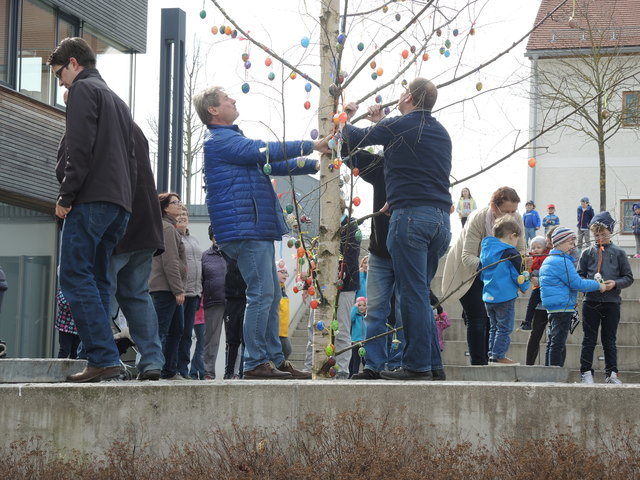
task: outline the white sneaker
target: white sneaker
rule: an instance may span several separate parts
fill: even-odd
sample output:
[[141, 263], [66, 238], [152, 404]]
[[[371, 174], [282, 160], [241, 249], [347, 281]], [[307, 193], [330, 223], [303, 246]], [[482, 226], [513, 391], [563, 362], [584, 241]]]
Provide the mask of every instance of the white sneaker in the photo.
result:
[[583, 384], [594, 384], [594, 381], [593, 376], [591, 371], [589, 371], [582, 373], [581, 376], [582, 377], [581, 382]]
[[605, 383], [614, 384], [622, 384], [623, 382], [617, 377], [617, 373], [615, 372], [611, 372], [611, 374], [605, 379]]

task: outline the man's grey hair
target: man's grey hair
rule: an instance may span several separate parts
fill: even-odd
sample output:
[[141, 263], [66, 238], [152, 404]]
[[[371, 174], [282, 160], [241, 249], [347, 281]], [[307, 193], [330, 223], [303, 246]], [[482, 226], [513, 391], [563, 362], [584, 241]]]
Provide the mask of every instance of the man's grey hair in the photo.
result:
[[432, 110], [437, 100], [437, 88], [432, 82], [422, 77], [418, 77], [409, 84], [409, 91], [412, 97], [412, 103], [417, 109]]
[[208, 110], [211, 107], [216, 107], [220, 105], [219, 94], [223, 91], [222, 87], [212, 86], [200, 92], [194, 96], [193, 102], [196, 112], [204, 125], [210, 124], [211, 120], [211, 116]]

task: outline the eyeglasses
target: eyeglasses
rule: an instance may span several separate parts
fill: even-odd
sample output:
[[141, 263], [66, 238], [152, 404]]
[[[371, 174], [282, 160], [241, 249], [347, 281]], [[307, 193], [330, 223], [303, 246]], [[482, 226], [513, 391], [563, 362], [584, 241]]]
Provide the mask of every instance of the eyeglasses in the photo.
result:
[[61, 66], [58, 70], [54, 71], [54, 74], [56, 78], [60, 79], [62, 74], [62, 71], [69, 66], [70, 62], [70, 60], [69, 60]]
[[169, 202], [169, 205], [182, 205], [183, 203], [179, 200], [176, 200]]

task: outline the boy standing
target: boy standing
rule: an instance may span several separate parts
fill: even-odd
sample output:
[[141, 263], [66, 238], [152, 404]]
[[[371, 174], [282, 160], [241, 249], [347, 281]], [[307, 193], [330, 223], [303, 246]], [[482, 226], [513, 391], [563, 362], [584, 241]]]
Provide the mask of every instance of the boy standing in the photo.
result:
[[481, 244], [480, 263], [485, 269], [481, 271], [481, 278], [484, 284], [483, 293], [483, 298], [490, 321], [489, 344], [489, 361], [499, 365], [518, 365], [518, 363], [506, 357], [511, 341], [510, 336], [514, 328], [515, 316], [515, 302], [519, 289], [524, 293], [529, 287], [528, 275], [521, 277], [522, 259], [516, 248], [518, 240], [522, 233], [519, 223], [509, 215], [505, 215], [495, 223], [493, 230], [494, 236], [485, 237]]
[[540, 217], [538, 213], [535, 209], [535, 204], [532, 199], [525, 204], [526, 210], [522, 217], [523, 219], [525, 230], [525, 241], [528, 246], [530, 241], [536, 236], [537, 229], [540, 228], [541, 224]]
[[633, 258], [640, 258], [640, 203], [634, 203], [633, 208], [634, 214], [632, 224], [633, 233], [635, 237], [636, 247], [636, 253]]
[[601, 328], [601, 337], [605, 359], [606, 383], [619, 384], [623, 382], [618, 378], [616, 337], [618, 325], [620, 319], [621, 289], [629, 287], [634, 281], [630, 265], [625, 252], [611, 241], [611, 235], [613, 231], [614, 221], [608, 212], [602, 212], [595, 215], [590, 224], [590, 229], [594, 236], [595, 244], [583, 251], [579, 261], [578, 272], [580, 276], [602, 282], [604, 277], [609, 280], [603, 281], [607, 289], [604, 293], [594, 292], [588, 293], [582, 307], [583, 329], [584, 333], [580, 358], [581, 366], [582, 383], [594, 384], [592, 364], [594, 351], [597, 341], [598, 329]]
[[564, 362], [566, 341], [570, 328], [578, 291], [589, 292], [596, 291], [605, 292], [607, 286], [594, 280], [582, 279], [578, 274], [574, 266], [574, 259], [569, 253], [575, 249], [576, 243], [576, 234], [571, 230], [564, 227], [558, 227], [551, 236], [553, 248], [543, 263], [540, 270], [540, 282], [542, 303], [548, 314], [550, 328], [545, 365], [550, 366], [563, 366]]
[[577, 221], [578, 235], [577, 239], [578, 249], [581, 251], [589, 246], [590, 242], [590, 234], [589, 225], [594, 216], [594, 211], [589, 202], [589, 198], [585, 196], [580, 199], [580, 206], [577, 207]]
[[547, 234], [550, 228], [559, 225], [559, 217], [555, 213], [555, 204], [548, 204], [547, 207], [548, 211], [548, 215], [545, 216], [542, 223], [545, 229], [545, 234]]

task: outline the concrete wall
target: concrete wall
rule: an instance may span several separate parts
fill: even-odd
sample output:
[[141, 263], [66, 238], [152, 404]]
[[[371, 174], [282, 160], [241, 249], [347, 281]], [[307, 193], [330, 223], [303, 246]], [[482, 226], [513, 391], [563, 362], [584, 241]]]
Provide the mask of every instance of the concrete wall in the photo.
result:
[[166, 454], [173, 445], [208, 439], [212, 429], [219, 426], [231, 430], [232, 420], [240, 427], [259, 428], [284, 433], [289, 428], [294, 429], [309, 416], [320, 415], [329, 426], [341, 412], [358, 412], [364, 420], [372, 422], [387, 416], [391, 426], [408, 427], [419, 438], [481, 444], [493, 448], [504, 438], [522, 439], [545, 438], [562, 433], [572, 433], [585, 447], [598, 448], [624, 429], [640, 434], [640, 386], [632, 385], [619, 386], [506, 383], [435, 382], [273, 381], [184, 382], [155, 382], [137, 383], [133, 382], [89, 385], [51, 384], [0, 385], [0, 428], [5, 446], [14, 441], [42, 437], [44, 448], [53, 451], [101, 454], [114, 440], [146, 443], [153, 452]]

